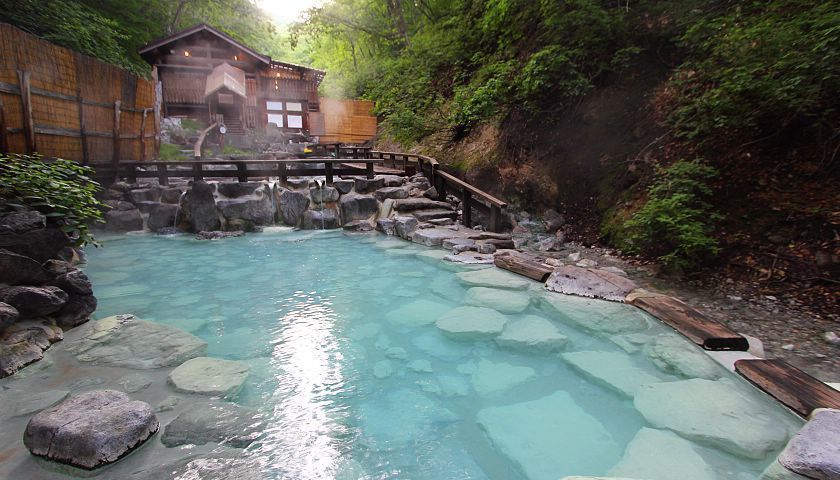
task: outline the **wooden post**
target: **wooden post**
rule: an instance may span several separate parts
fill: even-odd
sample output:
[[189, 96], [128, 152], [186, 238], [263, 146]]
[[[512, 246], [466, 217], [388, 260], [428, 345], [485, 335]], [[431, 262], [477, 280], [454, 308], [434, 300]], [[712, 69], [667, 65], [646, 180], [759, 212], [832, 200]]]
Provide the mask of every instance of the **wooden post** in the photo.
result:
[[238, 181], [241, 182], [247, 182], [248, 180], [247, 170], [247, 166], [245, 162], [236, 162]]
[[281, 186], [286, 187], [287, 187], [287, 182], [288, 176], [287, 169], [287, 165], [285, 162], [281, 162], [277, 165], [279, 166], [280, 174], [280, 178]]
[[193, 176], [195, 181], [199, 181], [203, 180], [203, 173], [202, 164], [199, 162], [194, 162], [192, 166], [193, 168]]
[[373, 179], [375, 175], [374, 174], [374, 166], [373, 162], [368, 162], [370, 163], [366, 163], [366, 177], [369, 179]]
[[117, 99], [114, 103], [113, 139], [113, 158], [112, 160], [115, 173], [115, 182], [119, 181], [120, 157], [120, 127], [121, 105], [121, 101]]
[[155, 166], [157, 167], [159, 183], [160, 185], [167, 186], [168, 184], [168, 174], [167, 165], [164, 163], [159, 163]]
[[154, 120], [154, 129], [155, 133], [154, 142], [154, 151], [153, 155], [154, 159], [159, 159], [160, 144], [161, 138], [160, 126], [161, 120], [162, 88], [162, 83], [158, 81], [158, 73], [157, 68], [155, 65], [152, 70], [152, 80], [154, 88], [154, 104], [153, 108]]
[[0, 98], [0, 153], [8, 153], [7, 129], [5, 121], [5, 115], [3, 105], [2, 98]]
[[[136, 183], [137, 181], [136, 171], [137, 167], [134, 165], [128, 165], [127, 171], [126, 178], [129, 183]], [[115, 178], [119, 179], [120, 172], [118, 170], [115, 174]]]
[[22, 104], [23, 124], [27, 154], [31, 154], [37, 151], [31, 100], [30, 72], [18, 70], [18, 77]]
[[146, 120], [148, 113], [148, 109], [143, 109], [141, 122], [140, 129], [140, 161], [146, 161], [145, 132], [145, 126]]
[[328, 160], [325, 164], [325, 170], [326, 182], [329, 186], [333, 184], [333, 163]]
[[446, 185], [446, 181], [445, 177], [439, 175], [435, 175], [438, 181], [437, 189], [439, 198], [444, 201], [446, 200], [447, 190]]
[[463, 216], [463, 224], [468, 228], [472, 228], [471, 202], [471, 192], [464, 187], [462, 190]]
[[499, 232], [499, 224], [500, 208], [494, 204], [490, 206], [490, 214], [488, 230], [492, 232]]
[[83, 165], [89, 165], [89, 154], [86, 135], [84, 108], [83, 100], [81, 92], [81, 88], [77, 88], [77, 105], [80, 129], [80, 139], [82, 150], [82, 155]]
[[335, 157], [336, 159], [340, 158], [340, 144], [338, 143], [336, 143], [334, 147], [335, 153]]

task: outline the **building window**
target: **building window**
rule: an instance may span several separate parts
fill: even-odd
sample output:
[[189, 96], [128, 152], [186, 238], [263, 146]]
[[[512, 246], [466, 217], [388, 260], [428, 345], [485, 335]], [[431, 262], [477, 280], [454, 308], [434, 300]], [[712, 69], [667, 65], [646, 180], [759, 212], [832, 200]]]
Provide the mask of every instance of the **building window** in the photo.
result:
[[282, 111], [284, 110], [283, 106], [283, 102], [271, 101], [267, 101], [266, 104], [266, 109], [270, 111]]
[[289, 115], [287, 116], [288, 126], [290, 128], [303, 128], [303, 117], [299, 115]]
[[286, 106], [288, 111], [293, 111], [298, 112], [302, 111], [302, 103], [298, 102], [287, 102]]
[[273, 124], [280, 128], [301, 129], [304, 127], [303, 109], [304, 103], [300, 101], [265, 101], [268, 123]]
[[283, 114], [272, 113], [268, 113], [267, 118], [268, 116], [268, 124], [273, 124], [279, 128], [283, 128], [284, 124], [283, 118]]

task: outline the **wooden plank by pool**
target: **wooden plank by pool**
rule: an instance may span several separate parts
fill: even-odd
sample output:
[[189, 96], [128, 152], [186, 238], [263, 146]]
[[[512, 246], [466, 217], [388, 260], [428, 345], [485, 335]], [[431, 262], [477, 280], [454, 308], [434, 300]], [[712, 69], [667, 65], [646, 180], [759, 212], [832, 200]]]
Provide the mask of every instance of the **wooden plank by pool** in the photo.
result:
[[530, 278], [544, 283], [552, 272], [553, 270], [535, 261], [520, 255], [512, 254], [496, 255], [494, 259], [494, 264], [498, 267]]
[[736, 362], [735, 367], [736, 371], [752, 383], [803, 417], [808, 417], [815, 408], [829, 408], [840, 409], [840, 392], [793, 366], [779, 359], [763, 360], [764, 359], [752, 360], [743, 359]]
[[749, 347], [748, 342], [745, 338], [721, 324], [704, 316], [699, 312], [678, 299], [664, 295], [647, 293], [641, 294], [631, 293], [627, 298], [627, 302], [646, 311], [672, 327], [703, 348], [709, 350], [724, 350], [747, 351]]

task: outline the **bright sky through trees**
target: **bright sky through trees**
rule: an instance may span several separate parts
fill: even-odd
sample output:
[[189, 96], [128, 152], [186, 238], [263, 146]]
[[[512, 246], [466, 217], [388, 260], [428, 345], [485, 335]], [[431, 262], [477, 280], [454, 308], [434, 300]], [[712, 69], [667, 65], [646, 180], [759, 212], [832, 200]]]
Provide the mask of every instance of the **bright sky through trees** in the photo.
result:
[[322, 3], [322, 0], [257, 0], [256, 2], [259, 7], [267, 13], [278, 23], [288, 24], [299, 20], [302, 13], [306, 10], [313, 7], [318, 6]]

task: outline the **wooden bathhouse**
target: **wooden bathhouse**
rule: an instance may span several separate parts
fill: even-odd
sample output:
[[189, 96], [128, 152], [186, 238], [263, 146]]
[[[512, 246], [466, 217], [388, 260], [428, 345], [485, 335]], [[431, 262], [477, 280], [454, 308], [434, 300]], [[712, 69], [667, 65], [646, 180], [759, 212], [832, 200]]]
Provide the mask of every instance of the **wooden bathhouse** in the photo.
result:
[[324, 71], [272, 59], [251, 49], [222, 32], [206, 24], [200, 24], [193, 27], [152, 42], [139, 49], [139, 53], [156, 71], [162, 86], [163, 116], [196, 118], [223, 123], [230, 134], [243, 134], [245, 129], [261, 129], [271, 124], [285, 132], [305, 132], [324, 135], [323, 116], [317, 115], [320, 111], [318, 87], [325, 75]]

